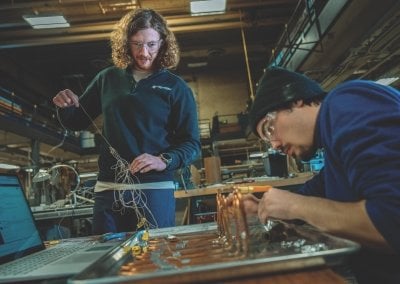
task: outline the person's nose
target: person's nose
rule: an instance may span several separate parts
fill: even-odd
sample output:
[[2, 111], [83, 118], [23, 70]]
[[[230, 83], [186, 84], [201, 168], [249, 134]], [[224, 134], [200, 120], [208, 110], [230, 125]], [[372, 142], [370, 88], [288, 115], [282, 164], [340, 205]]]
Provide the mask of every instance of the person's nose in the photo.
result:
[[140, 49], [140, 54], [144, 55], [146, 56], [150, 54], [148, 50], [148, 46], [145, 44], [141, 46]]
[[273, 149], [280, 149], [282, 147], [282, 143], [278, 140], [274, 140], [270, 141], [270, 143]]

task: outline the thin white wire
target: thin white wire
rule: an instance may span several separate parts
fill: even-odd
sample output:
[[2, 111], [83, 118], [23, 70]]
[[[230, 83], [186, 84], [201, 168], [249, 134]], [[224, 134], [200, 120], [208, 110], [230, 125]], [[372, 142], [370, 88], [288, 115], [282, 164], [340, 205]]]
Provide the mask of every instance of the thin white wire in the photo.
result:
[[[116, 207], [119, 202], [122, 206], [121, 209], [114, 209], [118, 211], [124, 212], [124, 208], [129, 208], [133, 209], [136, 215], [138, 221], [138, 225], [144, 222], [143, 226], [153, 228], [159, 228], [156, 220], [150, 209], [147, 205], [147, 199], [145, 194], [140, 190], [135, 187], [135, 182], [130, 174], [129, 167], [130, 166], [128, 162], [122, 158], [114, 148], [110, 147], [110, 151], [113, 156], [116, 160], [116, 164], [112, 168], [115, 173], [115, 182], [118, 183], [127, 184], [127, 189], [115, 192], [114, 197], [114, 204]], [[151, 223], [146, 217], [145, 212], [147, 211], [151, 218], [155, 223]], [[125, 199], [126, 192], [131, 195], [131, 199]], [[139, 180], [134, 176], [138, 184]], [[132, 201], [125, 201], [130, 200]]]
[[56, 149], [61, 147], [64, 143], [68, 133], [65, 129], [64, 131], [64, 134], [62, 139], [60, 143], [52, 147], [46, 154], [47, 157], [52, 151], [54, 151]]

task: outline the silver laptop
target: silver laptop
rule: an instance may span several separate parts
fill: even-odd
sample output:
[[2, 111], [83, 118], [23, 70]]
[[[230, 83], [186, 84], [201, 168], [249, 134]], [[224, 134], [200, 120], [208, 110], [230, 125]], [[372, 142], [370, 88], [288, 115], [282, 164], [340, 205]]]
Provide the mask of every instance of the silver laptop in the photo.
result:
[[17, 175], [0, 173], [0, 283], [10, 282], [14, 283], [16, 282], [69, 277], [82, 271], [88, 266], [104, 257], [109, 253], [118, 248], [122, 241], [104, 242], [100, 242], [94, 237], [67, 239], [52, 247], [46, 249], [37, 228], [30, 208]]

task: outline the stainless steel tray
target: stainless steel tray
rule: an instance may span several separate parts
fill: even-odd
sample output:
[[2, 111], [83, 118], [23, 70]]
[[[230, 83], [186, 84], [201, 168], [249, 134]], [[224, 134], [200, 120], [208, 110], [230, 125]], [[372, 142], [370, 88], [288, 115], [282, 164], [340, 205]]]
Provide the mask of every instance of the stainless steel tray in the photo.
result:
[[[305, 268], [340, 264], [350, 254], [359, 249], [359, 245], [354, 242], [322, 233], [307, 225], [297, 225], [280, 222], [283, 227], [284, 239], [279, 238], [266, 240], [264, 234], [271, 234], [265, 230], [263, 225], [249, 225], [250, 237], [249, 250], [245, 256], [230, 249], [220, 247], [216, 248], [211, 244], [218, 239], [216, 223], [207, 223], [150, 230], [150, 241], [153, 240], [162, 245], [156, 250], [147, 253], [158, 253], [146, 260], [154, 269], [138, 269], [128, 275], [121, 275], [121, 269], [129, 264], [135, 266], [142, 260], [133, 257], [122, 247], [131, 241], [129, 240], [122, 245], [120, 249], [95, 263], [78, 275], [68, 280], [69, 283], [190, 283], [204, 281], [218, 281], [231, 278], [250, 276], [273, 273]], [[197, 251], [197, 257], [193, 255], [193, 250]]]

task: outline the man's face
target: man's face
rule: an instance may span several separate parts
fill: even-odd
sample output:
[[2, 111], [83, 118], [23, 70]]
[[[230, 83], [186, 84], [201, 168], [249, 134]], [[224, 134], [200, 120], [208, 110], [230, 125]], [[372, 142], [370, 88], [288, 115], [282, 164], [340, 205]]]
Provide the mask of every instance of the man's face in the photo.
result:
[[148, 72], [153, 70], [153, 63], [158, 54], [162, 41], [158, 32], [151, 28], [147, 28], [149, 29], [140, 30], [130, 37], [129, 42], [131, 55], [134, 60], [134, 66], [136, 70]]
[[257, 127], [257, 131], [260, 137], [265, 141], [269, 141], [273, 148], [280, 150], [286, 154], [293, 157], [304, 160], [308, 160], [312, 158], [315, 152], [314, 139], [314, 132], [317, 114], [319, 107], [304, 105], [302, 101], [295, 103], [292, 109], [280, 110], [272, 113], [268, 113], [265, 117], [258, 122]]

